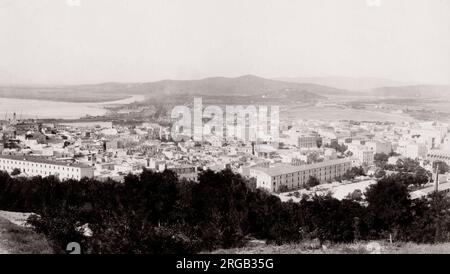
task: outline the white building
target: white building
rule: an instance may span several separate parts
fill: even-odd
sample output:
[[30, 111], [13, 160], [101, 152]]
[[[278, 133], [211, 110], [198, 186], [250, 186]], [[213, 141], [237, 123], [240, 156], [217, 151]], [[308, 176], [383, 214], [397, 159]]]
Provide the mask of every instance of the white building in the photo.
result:
[[373, 164], [374, 162], [374, 151], [367, 149], [362, 149], [354, 152], [353, 157], [357, 159], [360, 165], [365, 165], [369, 166]]
[[374, 151], [374, 153], [381, 153], [388, 154], [391, 152], [392, 148], [392, 146], [390, 142], [380, 141], [370, 141], [365, 143], [368, 149]]
[[38, 157], [22, 156], [0, 155], [0, 169], [11, 173], [15, 169], [20, 170], [22, 174], [29, 176], [40, 176], [44, 177], [52, 175], [57, 177], [61, 180], [70, 179], [74, 179], [79, 180], [84, 177], [92, 178], [94, 175], [94, 168], [90, 166], [78, 164], [74, 164], [57, 161], [53, 161]]
[[427, 154], [427, 155], [426, 159], [432, 162], [436, 161], [440, 161], [445, 162], [450, 165], [450, 150], [430, 150]]
[[441, 143], [445, 134], [446, 133], [439, 129], [414, 129], [410, 131], [410, 136], [417, 140], [417, 143], [421, 143], [426, 145], [427, 148], [432, 149], [437, 148]]
[[405, 155], [405, 156], [414, 159], [422, 159], [426, 157], [427, 155], [427, 146], [424, 144], [408, 144], [407, 146], [406, 144]]
[[372, 165], [374, 160], [374, 151], [370, 149], [366, 146], [355, 143], [355, 144], [352, 143], [348, 145], [348, 151], [352, 152], [355, 159], [359, 166], [360, 165]]
[[305, 187], [305, 186], [308, 181], [310, 176], [316, 177], [321, 182], [331, 181], [336, 178], [342, 176], [345, 172], [351, 168], [352, 159], [349, 158], [339, 159], [312, 164], [295, 166], [284, 164], [279, 164], [268, 168], [264, 167], [250, 167], [250, 177], [256, 178], [256, 186], [259, 188], [263, 188], [273, 192], [280, 191], [280, 188], [285, 188], [289, 190], [297, 189]]
[[320, 138], [316, 136], [311, 136], [303, 135], [298, 137], [298, 147], [303, 148], [317, 148], [318, 146], [318, 141]]

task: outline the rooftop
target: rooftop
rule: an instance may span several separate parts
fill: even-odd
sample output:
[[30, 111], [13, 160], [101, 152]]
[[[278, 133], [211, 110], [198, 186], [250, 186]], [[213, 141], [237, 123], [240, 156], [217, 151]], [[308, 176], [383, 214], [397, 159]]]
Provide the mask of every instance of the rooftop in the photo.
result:
[[350, 158], [344, 158], [340, 159], [336, 159], [322, 162], [318, 163], [310, 164], [305, 165], [295, 166], [288, 164], [278, 164], [274, 166], [269, 168], [259, 167], [252, 167], [252, 169], [262, 171], [266, 173], [271, 176], [278, 176], [284, 174], [297, 172], [312, 169], [330, 166], [330, 165], [334, 165], [346, 163], [351, 163], [352, 159]]
[[46, 164], [64, 166], [74, 167], [85, 168], [89, 168], [90, 166], [82, 164], [77, 164], [60, 161], [51, 160], [41, 157], [36, 156], [8, 155], [0, 155], [0, 159], [4, 159], [22, 161], [26, 161], [30, 162]]

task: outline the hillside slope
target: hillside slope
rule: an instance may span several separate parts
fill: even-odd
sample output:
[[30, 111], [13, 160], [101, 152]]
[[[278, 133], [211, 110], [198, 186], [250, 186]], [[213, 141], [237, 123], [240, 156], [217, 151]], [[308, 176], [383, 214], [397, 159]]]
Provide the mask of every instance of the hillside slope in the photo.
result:
[[410, 85], [410, 83], [407, 83], [380, 78], [365, 78], [347, 77], [332, 76], [328, 77], [303, 77], [281, 78], [277, 78], [277, 80], [299, 83], [310, 83], [332, 87], [339, 89], [353, 91], [366, 91], [377, 88], [384, 87], [393, 87]]
[[264, 244], [252, 245], [242, 248], [226, 249], [217, 250], [210, 253], [217, 254], [450, 254], [450, 243], [431, 244], [397, 243], [390, 244], [387, 242], [378, 241], [380, 242], [361, 242], [346, 244], [337, 244], [324, 246], [320, 247], [319, 245], [310, 242], [297, 244], [279, 245], [266, 245]]
[[387, 97], [417, 98], [443, 98], [447, 99], [450, 94], [450, 86], [442, 85], [416, 85], [412, 86], [392, 87], [385, 87], [377, 88], [372, 90], [372, 94], [376, 96]]
[[31, 86], [21, 87], [0, 87], [0, 97], [31, 99], [42, 99], [60, 101], [83, 102], [99, 101], [107, 99], [109, 101], [119, 99], [136, 94], [141, 94], [153, 98], [166, 98], [169, 96], [181, 97], [204, 96], [217, 96], [221, 97], [238, 96], [258, 96], [293, 97], [294, 100], [308, 101], [324, 98], [322, 95], [331, 94], [338, 94], [345, 91], [329, 87], [313, 84], [292, 83], [267, 79], [251, 75], [247, 75], [235, 78], [219, 77], [215, 77], [196, 80], [164, 80], [155, 82], [133, 83], [105, 83], [93, 85], [59, 86], [39, 86], [35, 87]]
[[36, 233], [31, 229], [17, 225], [2, 217], [0, 217], [0, 254], [49, 254], [53, 253], [53, 251], [45, 237]]

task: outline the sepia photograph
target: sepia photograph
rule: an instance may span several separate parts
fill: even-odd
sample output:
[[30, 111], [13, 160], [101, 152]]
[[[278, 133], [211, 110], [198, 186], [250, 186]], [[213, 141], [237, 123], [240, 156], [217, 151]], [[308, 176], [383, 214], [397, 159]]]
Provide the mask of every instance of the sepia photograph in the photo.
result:
[[117, 254], [166, 255], [173, 256], [167, 267], [174, 270], [275, 270], [287, 254], [450, 254], [450, 2], [445, 0], [69, 0], [0, 0], [0, 254]]

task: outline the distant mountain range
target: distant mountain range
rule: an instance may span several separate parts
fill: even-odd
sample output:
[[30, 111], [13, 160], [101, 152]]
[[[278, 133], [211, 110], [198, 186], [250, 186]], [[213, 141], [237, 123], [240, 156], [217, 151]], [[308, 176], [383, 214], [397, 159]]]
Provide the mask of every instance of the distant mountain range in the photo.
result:
[[195, 95], [201, 96], [224, 97], [228, 96], [239, 97], [269, 98], [276, 99], [284, 98], [299, 101], [309, 101], [324, 98], [323, 94], [337, 94], [345, 92], [344, 90], [313, 84], [306, 84], [285, 82], [276, 80], [267, 79], [251, 75], [247, 75], [234, 78], [218, 77], [208, 78], [197, 80], [164, 80], [155, 82], [137, 83], [117, 83], [111, 82], [92, 85], [61, 86], [41, 87], [0, 87], [0, 97], [40, 99], [66, 101], [63, 97], [67, 96], [68, 101], [89, 101], [89, 94], [91, 94], [95, 101], [99, 101], [99, 96], [109, 100], [113, 97], [118, 97], [135, 94], [141, 94], [153, 98], [163, 98], [168, 100], [172, 97], [191, 97]]
[[254, 103], [258, 102], [289, 103], [304, 103], [313, 102], [334, 95], [368, 95], [380, 97], [438, 97], [450, 95], [450, 86], [422, 85], [410, 85], [390, 80], [375, 78], [351, 78], [341, 77], [309, 78], [289, 78], [269, 79], [251, 75], [246, 75], [234, 78], [220, 77], [214, 77], [196, 80], [163, 80], [154, 82], [134, 83], [120, 83], [112, 82], [89, 85], [49, 86], [0, 86], [0, 97], [26, 99], [35, 99], [74, 102], [93, 102], [117, 100], [136, 94], [144, 95], [154, 101], [167, 103], [173, 101], [182, 102], [190, 99], [195, 96], [201, 96], [215, 102], [236, 103]]
[[380, 97], [394, 97], [417, 98], [441, 98], [448, 99], [448, 96], [450, 96], [450, 86], [444, 85], [415, 85], [413, 86], [389, 87], [383, 87], [374, 89], [370, 92], [374, 95]]
[[141, 94], [161, 93], [165, 95], [187, 94], [210, 95], [231, 95], [242, 96], [265, 95], [273, 96], [295, 92], [304, 94], [305, 96], [320, 97], [315, 95], [329, 94], [345, 92], [346, 91], [334, 88], [315, 84], [305, 83], [297, 83], [287, 82], [263, 78], [252, 75], [245, 75], [236, 78], [218, 77], [207, 78], [198, 80], [165, 80], [154, 82], [135, 84], [131, 84], [126, 87], [127, 91], [131, 91]]
[[348, 91], [348, 93], [373, 96], [377, 97], [416, 98], [443, 98], [447, 99], [450, 94], [450, 86], [446, 85], [428, 85], [395, 81], [381, 78], [363, 78], [341, 77], [300, 77], [296, 78], [277, 78], [277, 80], [294, 82], [299, 83], [311, 83], [335, 88]]
[[393, 87], [411, 85], [415, 83], [408, 83], [396, 81], [380, 78], [359, 78], [347, 77], [331, 76], [329, 77], [305, 77], [283, 78], [276, 78], [276, 80], [291, 82], [300, 83], [309, 83], [326, 86], [333, 87], [339, 89], [351, 91], [366, 91], [382, 87]]

